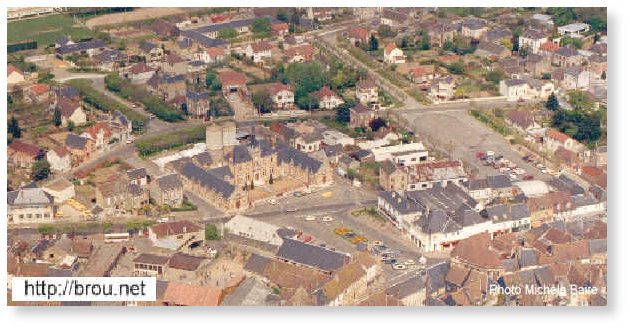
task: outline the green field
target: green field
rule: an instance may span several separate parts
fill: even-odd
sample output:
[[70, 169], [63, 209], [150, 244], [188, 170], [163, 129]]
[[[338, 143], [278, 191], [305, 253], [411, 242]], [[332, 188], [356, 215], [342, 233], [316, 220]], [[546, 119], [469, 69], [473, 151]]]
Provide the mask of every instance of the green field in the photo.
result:
[[75, 41], [86, 38], [95, 37], [96, 33], [86, 28], [75, 25], [71, 16], [64, 14], [56, 14], [39, 18], [27, 19], [8, 23], [7, 34], [7, 40], [8, 44], [16, 43], [28, 40], [35, 40], [38, 44], [38, 48], [42, 48], [55, 43], [55, 40], [62, 36], [69, 36]]

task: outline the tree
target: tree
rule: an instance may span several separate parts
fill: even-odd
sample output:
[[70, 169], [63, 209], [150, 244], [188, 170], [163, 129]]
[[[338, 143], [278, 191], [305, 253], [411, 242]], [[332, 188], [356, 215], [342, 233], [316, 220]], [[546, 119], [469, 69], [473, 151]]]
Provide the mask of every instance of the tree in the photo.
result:
[[381, 118], [376, 118], [369, 123], [369, 125], [372, 131], [376, 132], [377, 131], [382, 127], [386, 127], [387, 125], [386, 121]]
[[216, 72], [212, 69], [208, 69], [206, 73], [206, 86], [210, 88], [211, 90], [216, 91], [220, 90], [221, 89], [221, 85]]
[[279, 21], [283, 22], [287, 22], [289, 21], [289, 17], [284, 9], [279, 9], [276, 15], [276, 19]]
[[464, 70], [464, 64], [461, 62], [454, 62], [446, 67], [451, 74], [463, 74]]
[[67, 124], [68, 131], [72, 132], [75, 128], [75, 125], [73, 121], [69, 120], [68, 119]]
[[220, 239], [220, 235], [217, 226], [213, 224], [206, 224], [205, 227], [205, 239], [208, 240], [218, 240]]
[[491, 82], [492, 82], [495, 84], [499, 84], [499, 83], [503, 77], [503, 72], [496, 70], [495, 70], [488, 72], [485, 76], [485, 80]]
[[254, 184], [253, 179], [250, 184], [250, 190], [254, 190], [254, 186], [255, 188]]
[[269, 18], [258, 18], [253, 21], [252, 26], [252, 31], [255, 36], [259, 38], [264, 38], [270, 36], [271, 30], [271, 23]]
[[392, 29], [389, 25], [381, 24], [378, 28], [378, 33], [380, 37], [387, 38], [392, 38], [396, 36], [397, 34], [396, 32], [392, 30]]
[[273, 184], [274, 183], [273, 174], [270, 174], [269, 180], [269, 184]]
[[238, 36], [238, 33], [236, 29], [232, 28], [227, 28], [219, 31], [218, 36], [221, 39], [227, 40], [235, 38]]
[[264, 89], [260, 89], [255, 91], [252, 95], [252, 102], [254, 106], [258, 109], [259, 113], [270, 113], [273, 108], [273, 101], [270, 94], [268, 90]]
[[53, 120], [56, 127], [58, 127], [62, 124], [62, 120], [60, 111], [57, 107], [54, 112]]
[[17, 139], [21, 137], [21, 129], [17, 120], [14, 116], [12, 116], [8, 126], [8, 132], [12, 135], [14, 139]]
[[604, 80], [606, 80], [606, 71], [603, 71], [601, 75], [601, 79]]
[[345, 125], [346, 124], [350, 121], [350, 107], [346, 104], [342, 104], [337, 108], [336, 113], [336, 121]]
[[369, 50], [370, 50], [374, 51], [378, 49], [379, 44], [378, 40], [374, 34], [373, 33], [370, 37], [369, 42]]
[[546, 102], [545, 107], [550, 110], [555, 112], [556, 111], [559, 109], [559, 103], [557, 98], [553, 92], [548, 98]]
[[55, 231], [55, 227], [51, 225], [47, 224], [40, 224], [37, 229], [40, 234], [43, 235], [50, 235], [54, 233]]
[[182, 112], [184, 113], [184, 115], [188, 116], [189, 114], [188, 110], [187, 103], [182, 103], [180, 107]]
[[39, 181], [48, 178], [48, 177], [50, 173], [50, 166], [49, 162], [45, 159], [41, 159], [34, 162], [32, 166], [32, 170], [31, 177], [34, 181]]

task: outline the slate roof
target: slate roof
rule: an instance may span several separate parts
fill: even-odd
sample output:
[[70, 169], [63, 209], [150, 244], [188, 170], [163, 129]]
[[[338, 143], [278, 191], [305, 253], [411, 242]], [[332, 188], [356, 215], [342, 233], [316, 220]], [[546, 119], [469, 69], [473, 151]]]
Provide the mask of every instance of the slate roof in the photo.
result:
[[168, 263], [169, 259], [167, 256], [163, 256], [154, 254], [147, 253], [143, 253], [134, 258], [133, 262], [136, 263], [148, 264], [159, 265], [165, 265]]
[[199, 92], [192, 90], [187, 90], [186, 94], [186, 98], [193, 101], [208, 100], [210, 95], [209, 94], [208, 92]]
[[35, 205], [42, 204], [46, 205], [54, 203], [54, 199], [51, 195], [40, 188], [23, 188], [16, 191], [9, 191], [7, 194], [7, 200], [8, 204], [13, 206], [30, 205]]
[[168, 262], [168, 267], [182, 270], [191, 271], [195, 271], [201, 264], [206, 258], [189, 255], [182, 253], [177, 253], [172, 256]]
[[193, 31], [200, 33], [204, 33], [217, 32], [226, 29], [236, 28], [237, 29], [246, 26], [251, 26], [255, 19], [244, 19], [242, 20], [237, 20], [224, 23], [216, 24], [209, 25], [197, 28]]
[[283, 243], [278, 250], [276, 254], [278, 258], [309, 266], [317, 268], [326, 271], [334, 271], [339, 269], [345, 265], [349, 260], [349, 256], [341, 253], [313, 245], [304, 243], [293, 239], [283, 239]]
[[98, 39], [84, 42], [80, 42], [73, 44], [69, 44], [56, 48], [56, 52], [62, 55], [70, 54], [81, 51], [85, 51], [90, 49], [103, 48], [106, 46], [103, 40]]
[[230, 197], [235, 191], [235, 187], [221, 178], [219, 178], [207, 172], [189, 161], [184, 163], [180, 169], [180, 174], [188, 179], [193, 181], [207, 189], [214, 191], [219, 194], [226, 199]]
[[37, 157], [40, 153], [40, 148], [34, 145], [23, 142], [19, 140], [15, 140], [10, 144], [9, 144], [8, 148], [14, 151], [26, 154], [33, 157]]
[[[227, 43], [227, 42], [221, 39], [216, 39], [210, 38], [203, 34], [197, 31], [193, 30], [187, 30], [181, 32], [181, 36], [185, 37], [184, 41], [185, 40], [190, 40], [195, 42], [205, 47], [215, 47], [223, 45]], [[184, 42], [183, 44], [180, 40], [179, 47], [189, 47], [189, 42]]]
[[320, 168], [322, 166], [322, 162], [318, 160], [313, 158], [302, 152], [298, 151], [298, 150], [287, 145], [282, 144], [277, 147], [278, 153], [277, 158], [280, 163], [291, 163], [295, 166], [297, 166], [312, 173], [316, 173]]
[[74, 149], [84, 149], [87, 143], [88, 139], [74, 134], [69, 134], [66, 139], [65, 144], [68, 147]]
[[180, 179], [178, 174], [172, 173], [174, 174], [168, 174], [158, 177], [157, 180], [158, 185], [161, 190], [169, 190], [181, 188], [183, 185], [181, 179]]
[[523, 37], [529, 39], [541, 39], [546, 38], [546, 37], [545, 33], [539, 30], [533, 29], [528, 29], [524, 31], [523, 31], [521, 35]]
[[133, 169], [127, 170], [126, 172], [128, 179], [138, 179], [145, 178], [147, 175], [146, 169], [144, 168], [135, 168]]

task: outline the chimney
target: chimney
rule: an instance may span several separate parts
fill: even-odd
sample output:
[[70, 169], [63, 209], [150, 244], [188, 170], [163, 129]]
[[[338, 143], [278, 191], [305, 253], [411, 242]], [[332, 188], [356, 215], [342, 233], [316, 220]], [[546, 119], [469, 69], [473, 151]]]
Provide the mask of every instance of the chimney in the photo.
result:
[[185, 225], [183, 228], [183, 233], [186, 233], [187, 232], [187, 228]]

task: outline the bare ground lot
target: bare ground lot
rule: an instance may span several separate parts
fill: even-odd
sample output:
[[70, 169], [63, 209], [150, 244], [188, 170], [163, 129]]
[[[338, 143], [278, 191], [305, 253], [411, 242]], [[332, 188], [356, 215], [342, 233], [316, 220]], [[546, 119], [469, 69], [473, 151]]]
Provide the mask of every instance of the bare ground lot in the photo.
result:
[[193, 8], [161, 7], [156, 8], [140, 8], [130, 12], [126, 12], [109, 14], [104, 15], [93, 18], [86, 21], [86, 26], [89, 28], [93, 28], [99, 26], [121, 24], [166, 16], [183, 14], [195, 9]]

